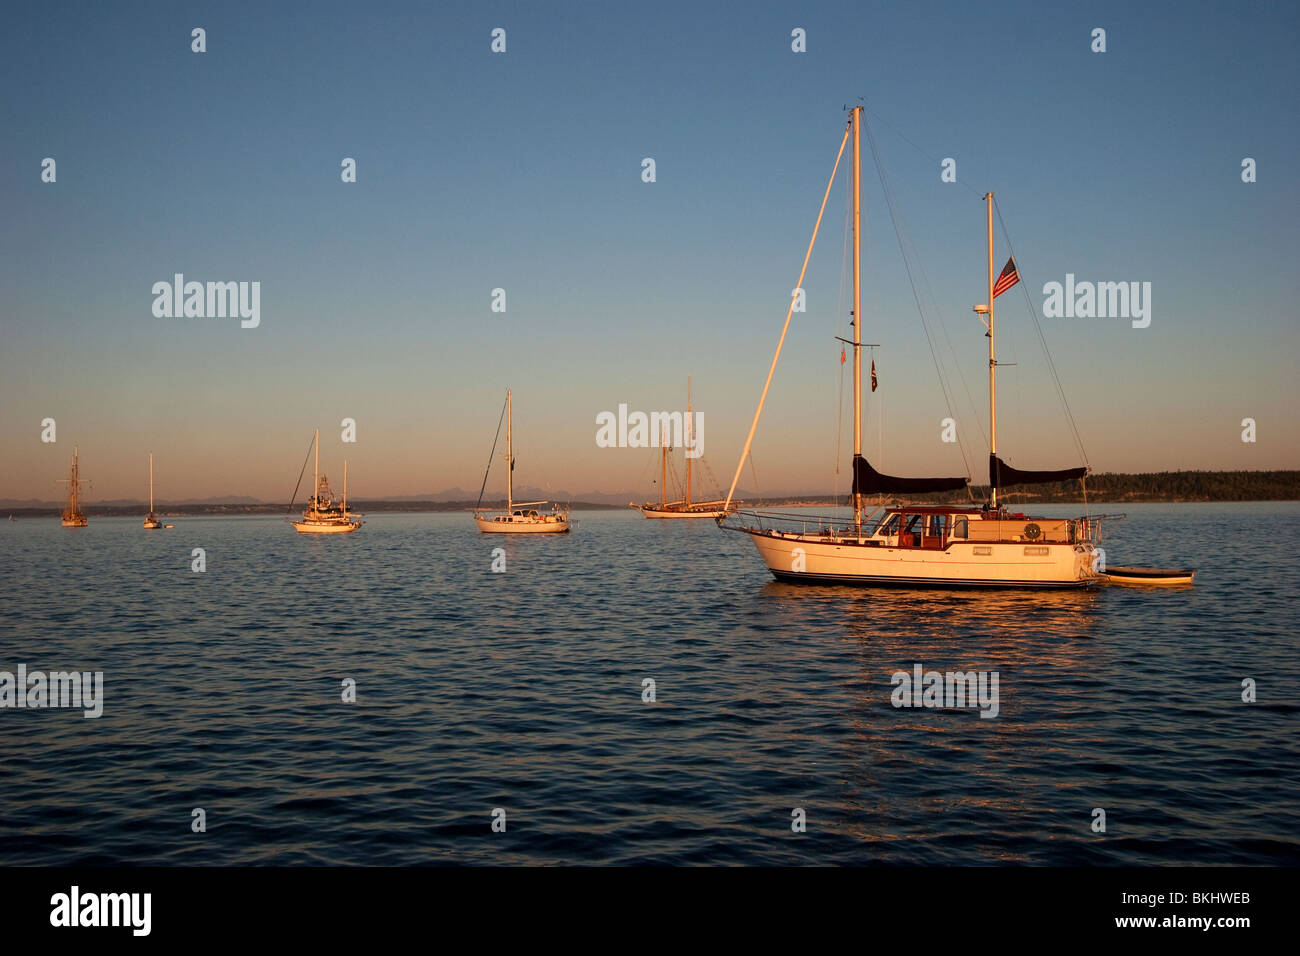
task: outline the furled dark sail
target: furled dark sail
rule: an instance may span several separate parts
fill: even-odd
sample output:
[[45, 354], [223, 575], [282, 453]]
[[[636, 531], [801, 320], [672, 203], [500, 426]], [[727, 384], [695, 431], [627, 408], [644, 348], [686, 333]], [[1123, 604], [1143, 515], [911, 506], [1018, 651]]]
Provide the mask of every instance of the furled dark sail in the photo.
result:
[[969, 480], [965, 477], [945, 478], [909, 478], [886, 475], [878, 472], [861, 456], [853, 456], [853, 493], [862, 495], [883, 494], [918, 494], [965, 489]]
[[1088, 471], [1087, 466], [1053, 471], [1022, 471], [1008, 465], [996, 456], [991, 454], [989, 464], [991, 486], [995, 488], [1024, 484], [1061, 482], [1082, 478]]

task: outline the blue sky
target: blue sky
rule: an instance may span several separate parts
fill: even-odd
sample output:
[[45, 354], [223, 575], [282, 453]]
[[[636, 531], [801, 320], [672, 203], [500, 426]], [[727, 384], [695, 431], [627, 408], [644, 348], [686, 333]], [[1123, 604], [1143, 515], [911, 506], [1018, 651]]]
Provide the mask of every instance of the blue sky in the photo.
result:
[[[706, 457], [720, 480], [734, 469], [844, 126], [842, 107], [864, 97], [882, 157], [944, 323], [944, 360], [977, 481], [986, 449], [985, 338], [969, 306], [984, 299], [984, 190], [995, 190], [1035, 306], [1049, 280], [1151, 281], [1151, 327], [1114, 319], [1041, 320], [1094, 470], [1300, 467], [1297, 286], [1297, 9], [1275, 4], [744, 4], [56, 4], [12, 10], [0, 43], [3, 120], [0, 304], [0, 498], [54, 498], [74, 441], [102, 499], [143, 495], [147, 451], [156, 452], [162, 496], [287, 498], [313, 427], [323, 428], [323, 458], [339, 465], [338, 421], [356, 418], [359, 442], [346, 448], [354, 494], [375, 496], [478, 487], [506, 386], [515, 389], [518, 480], [574, 492], [644, 490], [647, 450], [597, 448], [594, 417], [600, 410], [682, 408], [687, 374], [706, 420]], [[896, 474], [963, 474], [962, 456], [938, 438], [946, 410], [872, 164], [866, 153], [864, 315], [882, 386], [868, 404], [866, 453]], [[796, 315], [753, 452], [762, 491], [825, 490], [835, 481], [839, 335], [849, 335], [841, 287], [846, 190], [837, 182], [807, 280], [808, 312]], [[999, 374], [999, 448], [1020, 468], [1077, 464], [1019, 289], [999, 299], [999, 357], [1016, 364]], [[237, 320], [154, 318], [150, 287], [180, 271], [188, 279], [261, 281], [261, 327], [242, 331]], [[956, 159], [958, 183], [941, 183], [937, 159]], [[42, 418], [58, 420], [58, 444], [40, 443]], [[358, 182], [340, 182], [342, 158], [357, 159]], [[1242, 418], [1257, 419], [1258, 442], [1240, 441]], [[1244, 156], [1257, 159], [1258, 182], [1240, 181]], [[207, 30], [207, 53], [190, 52], [194, 26]], [[1106, 29], [1107, 53], [1090, 52], [1092, 28]], [[492, 28], [507, 30], [507, 52], [490, 52]], [[45, 156], [57, 160], [57, 183], [40, 182]], [[807, 30], [807, 53], [791, 52], [793, 28]], [[507, 290], [507, 312], [489, 311], [495, 287]], [[657, 182], [641, 182], [642, 158], [655, 158]]]

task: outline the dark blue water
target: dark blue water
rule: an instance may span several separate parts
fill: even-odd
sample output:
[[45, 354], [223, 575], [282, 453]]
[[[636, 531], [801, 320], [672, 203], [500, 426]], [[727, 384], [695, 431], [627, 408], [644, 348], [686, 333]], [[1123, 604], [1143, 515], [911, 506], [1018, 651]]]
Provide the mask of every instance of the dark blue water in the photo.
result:
[[[174, 530], [144, 533], [138, 519], [93, 518], [85, 531], [63, 530], [55, 518], [0, 522], [0, 668], [103, 670], [104, 715], [94, 720], [70, 710], [0, 709], [0, 864], [579, 863], [764, 864], [836, 863], [1227, 864], [1300, 863], [1300, 762], [1294, 542], [1300, 538], [1300, 504], [1131, 506], [1106, 543], [1110, 562], [1199, 567], [1195, 588], [1160, 592], [1113, 588], [1087, 593], [979, 593], [821, 588], [774, 584], [747, 539], [704, 522], [647, 521], [634, 512], [579, 513], [571, 536], [481, 536], [467, 515], [374, 515], [358, 535], [302, 537], [275, 518], [180, 518]], [[999, 671], [1000, 715], [982, 720], [974, 710], [895, 709], [890, 676], [919, 662], [927, 669]], [[1257, 681], [1258, 703], [1241, 702], [1242, 678]], [[206, 572], [191, 572], [191, 548], [206, 549]], [[507, 572], [490, 572], [494, 547], [506, 549]], [[807, 833], [791, 832], [792, 809], [806, 810]], [[206, 810], [207, 832], [191, 832], [192, 809]], [[643, 679], [656, 681], [657, 703], [642, 703]], [[1094, 807], [1106, 810], [1106, 833], [1091, 831]], [[506, 810], [506, 832], [491, 831], [493, 808]], [[356, 680], [356, 703], [343, 703], [341, 681]]]

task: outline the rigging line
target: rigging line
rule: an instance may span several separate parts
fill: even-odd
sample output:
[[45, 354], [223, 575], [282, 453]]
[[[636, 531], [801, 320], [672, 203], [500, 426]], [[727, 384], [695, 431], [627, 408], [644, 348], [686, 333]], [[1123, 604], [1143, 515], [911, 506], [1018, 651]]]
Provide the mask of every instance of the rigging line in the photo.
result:
[[[501, 425], [504, 420], [506, 407], [506, 403], [503, 403], [501, 414], [499, 418], [498, 428], [495, 435], [491, 453], [490, 453], [488, 465], [483, 481], [475, 510], [479, 509], [490, 471], [491, 464], [495, 456], [495, 450], [499, 436]], [[513, 470], [513, 460], [510, 466]]]
[[[942, 168], [942, 160], [934, 156], [913, 141], [885, 119], [882, 115], [875, 111], [871, 106], [867, 105], [864, 111], [874, 116], [881, 123], [887, 127], [924, 156]], [[962, 185], [981, 199], [984, 194], [961, 178], [954, 180]]]
[[[924, 313], [924, 309], [905, 245], [903, 231], [900, 231], [899, 217], [895, 209], [895, 203], [886, 178], [884, 167], [878, 152], [874, 136], [869, 123], [864, 123], [872, 153], [895, 231], [899, 241], [900, 249], [931, 354], [949, 415], [955, 419], [948, 387], [942, 371], [931, 333]], [[967, 467], [968, 476], [974, 474], [959, 434], [958, 435], [959, 450]]]
[[[958, 359], [941, 312], [936, 307], [935, 311], [938, 316], [941, 329], [947, 342], [954, 366], [957, 370], [972, 411], [972, 418], [976, 423], [985, 447], [990, 445], [989, 439], [982, 426], [982, 418], [978, 413], [969, 385], [965, 378], [961, 363]], [[942, 167], [942, 161], [917, 144], [875, 110], [868, 105], [865, 110], [928, 159]], [[984, 193], [976, 189], [964, 180], [960, 178], [956, 180], [974, 195], [982, 199]], [[928, 284], [928, 279], [924, 273], [924, 268], [918, 260], [918, 266], [922, 272], [923, 281]], [[966, 461], [965, 447], [962, 447], [963, 457]], [[959, 436], [959, 446], [963, 445]]]
[[[779, 339], [749, 433], [726, 499], [726, 506], [729, 506], [746, 459], [749, 453], [757, 426], [786, 336], [797, 299], [797, 295], [792, 295], [781, 335]], [[829, 181], [821, 205], [796, 287], [801, 288], [827, 203], [844, 149], [848, 141], [852, 121], [846, 126]]]
[[305, 467], [311, 456], [312, 450], [316, 440], [314, 437], [312, 443], [310, 443], [298, 480], [296, 484], [290, 504], [286, 510], [286, 516], [292, 512], [297, 493], [301, 484], [301, 480], [305, 474]]
[[[1075, 444], [1086, 466], [1090, 467], [1087, 453], [1064, 391], [1060, 378], [1045, 339], [1035, 306], [1030, 297], [1027, 283], [1021, 272], [1024, 296], [1045, 358], [1068, 422]], [[999, 204], [994, 199], [994, 208], [1011, 256], [1017, 261], [1017, 272], [1020, 272], [1019, 258], [1015, 252], [1009, 232], [1001, 215]]]
[[[971, 411], [971, 420], [975, 421], [985, 447], [989, 447], [989, 439], [982, 426], [983, 417], [979, 413], [963, 370], [963, 363], [958, 359], [957, 352], [952, 342], [943, 313], [935, 300], [922, 259], [916, 254], [913, 241], [900, 213], [901, 229], [905, 233], [921, 279], [921, 288], [930, 303], [930, 308], [936, 317], [938, 326], [943, 333], [951, 361], [963, 386]], [[969, 470], [970, 465], [966, 446], [961, 437], [965, 429], [959, 429], [957, 433], [959, 448]]]

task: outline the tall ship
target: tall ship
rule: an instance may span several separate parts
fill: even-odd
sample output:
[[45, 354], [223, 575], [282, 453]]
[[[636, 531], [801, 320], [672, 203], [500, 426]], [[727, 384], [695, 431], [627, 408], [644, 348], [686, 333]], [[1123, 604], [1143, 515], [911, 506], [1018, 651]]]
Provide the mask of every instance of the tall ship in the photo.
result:
[[149, 512], [143, 523], [143, 528], [147, 530], [152, 530], [161, 528], [162, 524], [157, 518], [154, 512], [153, 473], [153, 459], [152, 452], [149, 452], [149, 461], [150, 497]]
[[[861, 133], [864, 109], [852, 108], [797, 284], [800, 289], [845, 146], [852, 140], [852, 340], [840, 340], [853, 348], [853, 428], [851, 519], [739, 510], [732, 518], [719, 519], [720, 527], [749, 535], [765, 565], [778, 580], [804, 583], [999, 588], [1083, 588], [1101, 582], [1098, 563], [1101, 516], [1046, 518], [1010, 511], [999, 502], [999, 492], [1009, 486], [1084, 479], [1087, 466], [1051, 471], [1019, 471], [999, 458], [997, 448], [995, 297], [1020, 280], [1012, 258], [999, 276], [994, 274], [993, 193], [984, 195], [987, 214], [987, 300], [974, 309], [987, 331], [990, 411], [989, 494], [987, 502], [956, 506], [905, 502], [904, 496], [969, 489], [970, 478], [916, 478], [887, 475], [875, 470], [862, 454], [861, 190]], [[793, 299], [726, 502], [729, 506], [753, 440], [794, 309]], [[866, 501], [878, 495], [881, 503], [873, 509]]]
[[736, 510], [736, 506], [726, 503], [721, 499], [698, 501], [692, 500], [693, 458], [699, 457], [692, 433], [694, 423], [690, 384], [688, 377], [688, 397], [686, 417], [683, 426], [683, 443], [685, 476], [684, 493], [681, 499], [673, 501], [666, 500], [669, 472], [668, 458], [671, 450], [666, 435], [661, 435], [661, 472], [659, 484], [660, 499], [657, 503], [647, 502], [639, 507], [644, 517], [654, 519], [699, 518], [718, 518]]
[[80, 487], [81, 483], [88, 480], [81, 477], [79, 473], [79, 464], [78, 447], [74, 445], [74, 450], [69, 478], [59, 480], [68, 483], [68, 500], [61, 517], [61, 525], [66, 528], [79, 528], [88, 526], [88, 520], [82, 509]]
[[298, 533], [310, 534], [334, 534], [355, 532], [362, 526], [361, 515], [356, 515], [349, 511], [347, 503], [347, 461], [344, 462], [344, 481], [342, 501], [335, 504], [327, 477], [319, 472], [319, 429], [314, 433], [313, 446], [315, 457], [313, 486], [314, 492], [309, 499], [301, 520], [291, 522]]
[[[570, 529], [569, 510], [553, 503], [548, 511], [538, 511], [551, 503], [546, 501], [518, 502], [513, 501], [513, 472], [516, 464], [512, 451], [512, 393], [508, 388], [503, 413], [506, 424], [506, 507], [504, 512], [482, 509], [482, 498], [495, 454], [496, 441], [495, 437], [483, 484], [473, 514], [478, 529], [485, 533], [567, 533]], [[500, 433], [500, 420], [497, 432], [497, 439]]]

